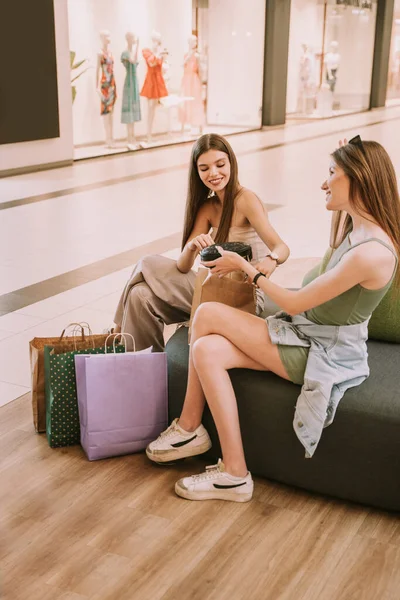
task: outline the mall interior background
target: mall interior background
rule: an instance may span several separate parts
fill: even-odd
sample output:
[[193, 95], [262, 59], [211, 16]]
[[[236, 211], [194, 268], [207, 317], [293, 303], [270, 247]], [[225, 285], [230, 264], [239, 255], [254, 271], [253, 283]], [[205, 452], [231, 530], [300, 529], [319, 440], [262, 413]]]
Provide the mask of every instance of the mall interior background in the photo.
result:
[[292, 0], [290, 21], [288, 71], [287, 110], [288, 117], [321, 118], [369, 109], [377, 6], [375, 3], [359, 3], [359, 6], [336, 2], [321, 2], [317, 0]]
[[[42, 129], [35, 139], [22, 136], [12, 141], [0, 139], [0, 175], [5, 176], [25, 170], [70, 164], [74, 160], [127, 152], [193, 140], [202, 132], [213, 131], [226, 135], [257, 129], [263, 126], [290, 125], [307, 120], [333, 117], [400, 102], [400, 0], [112, 0], [42, 0], [41, 9], [47, 12], [35, 29], [30, 24], [37, 15], [37, 8], [28, 0], [23, 0], [26, 19], [21, 23], [19, 7], [10, 5], [3, 40], [10, 58], [6, 65], [8, 108], [16, 112], [7, 119], [27, 131], [26, 122]], [[142, 91], [150, 69], [143, 52], [148, 48], [154, 51], [154, 37], [158, 38], [157, 55], [162, 61], [161, 73], [168, 95], [154, 100], [154, 122], [150, 131], [148, 120], [150, 103], [147, 97], [139, 96], [140, 117], [133, 125], [134, 143], [129, 143], [127, 125], [122, 118], [127, 69], [120, 59], [127, 46], [126, 35], [133, 32], [138, 42], [132, 49], [137, 52], [136, 79], [138, 92]], [[107, 51], [116, 88], [116, 101], [107, 117], [114, 127], [111, 143], [106, 139], [105, 118], [101, 114], [101, 102], [96, 88], [99, 84], [98, 62], [105, 33], [108, 37]], [[45, 51], [44, 41], [53, 43], [53, 65], [22, 80], [16, 67], [31, 49]], [[48, 132], [47, 117], [36, 113], [31, 103], [21, 102], [13, 107], [12, 95], [21, 98], [32, 85], [41, 89], [47, 115], [58, 116], [58, 133]], [[185, 62], [188, 55], [195, 56], [189, 84], [198, 86], [191, 97], [185, 84]], [[182, 118], [182, 110], [195, 105], [201, 105], [202, 121]], [[380, 73], [378, 103], [374, 95], [374, 70]], [[269, 118], [274, 106], [279, 118]], [[49, 81], [58, 85], [50, 94]]]
[[387, 102], [388, 106], [400, 103], [400, 0], [395, 0], [393, 22], [392, 29], [389, 66], [387, 92]]
[[[100, 44], [99, 32], [106, 30], [110, 33], [109, 51], [112, 56], [117, 98], [113, 112], [114, 143], [111, 151], [126, 150], [127, 127], [121, 120], [125, 68], [120, 58], [127, 45], [125, 38], [127, 31], [133, 31], [138, 40], [137, 84], [140, 91], [146, 79], [147, 65], [142, 53], [152, 46], [152, 37], [156, 31], [161, 37], [161, 50], [168, 53], [163, 57], [162, 76], [166, 85], [168, 97], [159, 98], [149, 144], [148, 117], [149, 103], [146, 97], [140, 96], [141, 119], [135, 123], [135, 147], [140, 148], [195, 138], [202, 132], [217, 131], [224, 134], [261, 127], [262, 79], [264, 44], [265, 3], [261, 0], [252, 0], [252, 10], [241, 0], [210, 0], [197, 9], [189, 0], [116, 0], [111, 3], [106, 0], [68, 0], [68, 13], [70, 50], [76, 53], [76, 61], [87, 60], [81, 67], [82, 74], [76, 82], [76, 96], [73, 106], [73, 137], [77, 158], [95, 155], [104, 151], [95, 146], [102, 145], [104, 134], [99, 99], [96, 93], [96, 65]], [[191, 34], [197, 37], [196, 55], [199, 72], [195, 74], [201, 84], [204, 124], [181, 123], [180, 108], [186, 104], [182, 99], [187, 96], [183, 87], [184, 61], [188, 52]]]

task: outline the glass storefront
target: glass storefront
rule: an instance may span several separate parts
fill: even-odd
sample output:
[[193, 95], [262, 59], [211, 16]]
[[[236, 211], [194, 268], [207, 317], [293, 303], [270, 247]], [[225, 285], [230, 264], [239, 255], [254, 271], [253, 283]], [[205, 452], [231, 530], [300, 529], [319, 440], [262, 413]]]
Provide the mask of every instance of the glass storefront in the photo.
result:
[[400, 0], [395, 0], [393, 23], [391, 39], [390, 53], [388, 73], [387, 96], [387, 105], [398, 104], [400, 103]]
[[377, 0], [292, 0], [291, 7], [288, 70], [287, 105], [287, 117], [297, 119], [325, 118], [369, 109], [374, 47]]
[[86, 158], [195, 139], [199, 134], [213, 131], [224, 135], [261, 127], [261, 116], [264, 52], [265, 0], [251, 0], [251, 9], [245, 0], [111, 0], [68, 0], [75, 157]]

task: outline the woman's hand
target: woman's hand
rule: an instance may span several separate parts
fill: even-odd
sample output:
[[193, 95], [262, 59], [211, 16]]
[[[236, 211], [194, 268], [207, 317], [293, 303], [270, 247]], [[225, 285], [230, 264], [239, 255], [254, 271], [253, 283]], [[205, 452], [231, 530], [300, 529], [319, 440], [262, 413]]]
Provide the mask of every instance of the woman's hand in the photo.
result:
[[214, 244], [215, 243], [212, 237], [208, 234], [201, 234], [188, 241], [187, 248], [192, 251], [200, 251]]
[[348, 142], [346, 138], [342, 139], [344, 140], [339, 140], [339, 148], [344, 146], [348, 144]]
[[212, 274], [222, 277], [234, 271], [243, 271], [245, 266], [249, 263], [245, 259], [238, 254], [234, 252], [228, 251], [224, 251], [221, 247], [217, 246], [218, 251], [221, 255], [221, 257], [213, 261], [202, 262], [201, 265], [208, 267], [213, 267]]
[[271, 257], [267, 256], [256, 265], [255, 266], [256, 270], [264, 274], [269, 278], [275, 270], [277, 266], [277, 262], [273, 259]]

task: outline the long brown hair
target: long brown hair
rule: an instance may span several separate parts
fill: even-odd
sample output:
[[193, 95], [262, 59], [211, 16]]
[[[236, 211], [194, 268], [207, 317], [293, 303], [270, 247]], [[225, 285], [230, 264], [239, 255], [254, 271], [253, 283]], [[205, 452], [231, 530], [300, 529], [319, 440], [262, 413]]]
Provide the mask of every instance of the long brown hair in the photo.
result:
[[[396, 175], [391, 159], [382, 145], [374, 141], [363, 141], [362, 144], [346, 144], [332, 153], [332, 157], [336, 164], [343, 170], [350, 180], [350, 186], [349, 201], [352, 208], [358, 213], [371, 217], [390, 238], [398, 256], [400, 259], [400, 201]], [[338, 247], [352, 228], [352, 220], [350, 215], [344, 216], [342, 212], [336, 216], [332, 233], [331, 242], [332, 247]], [[400, 269], [397, 269], [396, 283], [400, 285]]]
[[215, 242], [220, 243], [227, 241], [232, 219], [234, 208], [234, 201], [240, 188], [238, 177], [238, 167], [236, 157], [230, 145], [225, 138], [217, 134], [205, 134], [198, 139], [192, 149], [188, 181], [188, 189], [184, 221], [182, 241], [182, 251], [186, 244], [193, 229], [199, 208], [208, 200], [210, 190], [202, 181], [198, 172], [197, 162], [200, 156], [210, 150], [215, 150], [223, 152], [228, 155], [231, 171], [230, 179], [225, 188], [225, 192], [221, 218]]

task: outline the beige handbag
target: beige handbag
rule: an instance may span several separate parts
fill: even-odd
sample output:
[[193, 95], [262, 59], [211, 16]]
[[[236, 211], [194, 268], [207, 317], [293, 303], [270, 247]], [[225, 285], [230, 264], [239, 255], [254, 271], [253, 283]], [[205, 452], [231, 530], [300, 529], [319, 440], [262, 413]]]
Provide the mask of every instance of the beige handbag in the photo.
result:
[[211, 269], [204, 267], [200, 267], [195, 282], [194, 292], [190, 318], [189, 331], [189, 343], [190, 337], [191, 326], [196, 310], [200, 304], [206, 302], [218, 302], [244, 311], [254, 315], [256, 314], [256, 294], [255, 287], [246, 280], [245, 274], [239, 271], [235, 271], [221, 278], [216, 275], [213, 275]]

